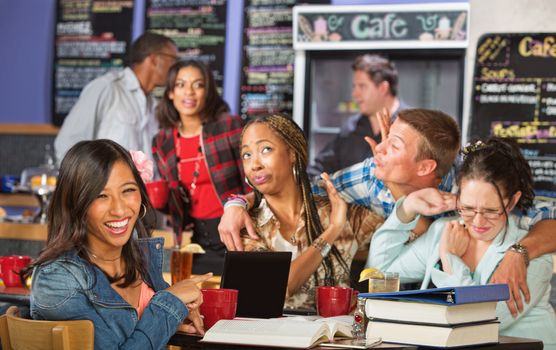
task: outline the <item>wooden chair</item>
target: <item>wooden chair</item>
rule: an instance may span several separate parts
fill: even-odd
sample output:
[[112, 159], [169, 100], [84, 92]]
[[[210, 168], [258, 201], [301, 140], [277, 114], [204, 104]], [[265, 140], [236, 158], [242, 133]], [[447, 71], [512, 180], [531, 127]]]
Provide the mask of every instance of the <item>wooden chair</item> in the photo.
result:
[[67, 321], [41, 321], [19, 318], [19, 309], [13, 305], [0, 320], [0, 334], [2, 337], [2, 344], [3, 350], [33, 350], [37, 349], [56, 350], [68, 350], [73, 349], [94, 350], [94, 324], [89, 320]]
[[10, 341], [7, 323], [7, 317], [5, 314], [0, 316], [0, 344], [2, 349], [5, 350], [11, 350]]

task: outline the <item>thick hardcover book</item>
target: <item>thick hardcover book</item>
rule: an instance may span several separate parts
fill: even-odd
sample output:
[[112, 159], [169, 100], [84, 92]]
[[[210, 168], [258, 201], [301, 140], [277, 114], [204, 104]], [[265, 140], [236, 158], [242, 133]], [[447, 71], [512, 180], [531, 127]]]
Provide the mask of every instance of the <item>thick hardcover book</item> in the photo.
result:
[[383, 319], [407, 322], [418, 322], [442, 325], [452, 325], [496, 319], [496, 308], [497, 302], [487, 302], [464, 304], [452, 304], [448, 305], [444, 304], [413, 302], [396, 300], [380, 299], [367, 299], [365, 307], [366, 316], [371, 319]]
[[509, 299], [509, 289], [507, 284], [486, 284], [488, 285], [450, 287], [419, 290], [415, 290], [384, 293], [365, 293], [359, 294], [359, 297], [375, 299], [381, 299], [431, 303], [449, 305], [454, 305], [485, 302], [496, 301], [504, 301]]
[[499, 323], [495, 321], [462, 324], [454, 326], [439, 326], [434, 324], [397, 322], [386, 320], [371, 320], [368, 324], [366, 334], [366, 338], [375, 337], [381, 337], [384, 342], [407, 344], [423, 346], [440, 347], [454, 347], [493, 343], [497, 343], [499, 339]]

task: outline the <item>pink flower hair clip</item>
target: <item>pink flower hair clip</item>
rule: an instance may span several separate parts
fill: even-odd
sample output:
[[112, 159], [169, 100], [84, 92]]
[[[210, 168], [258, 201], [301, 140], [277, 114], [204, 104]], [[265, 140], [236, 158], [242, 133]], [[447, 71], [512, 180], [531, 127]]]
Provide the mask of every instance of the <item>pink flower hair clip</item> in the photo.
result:
[[134, 164], [138, 171], [144, 183], [150, 182], [153, 177], [153, 161], [147, 158], [145, 154], [141, 151], [130, 150], [130, 154], [134, 163]]

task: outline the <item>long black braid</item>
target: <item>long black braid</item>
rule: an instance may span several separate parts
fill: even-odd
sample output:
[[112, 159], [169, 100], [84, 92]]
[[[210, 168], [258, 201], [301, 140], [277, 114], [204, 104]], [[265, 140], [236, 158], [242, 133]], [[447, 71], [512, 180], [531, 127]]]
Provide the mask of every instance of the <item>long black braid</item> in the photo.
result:
[[[322, 234], [324, 230], [321, 223], [315, 203], [311, 188], [309, 177], [306, 171], [308, 161], [307, 142], [303, 132], [295, 122], [287, 117], [279, 114], [265, 115], [251, 119], [244, 128], [243, 133], [252, 124], [261, 123], [269, 127], [296, 155], [296, 159], [293, 168], [294, 174], [297, 174], [296, 181], [301, 190], [304, 210], [305, 230], [309, 245]], [[348, 275], [350, 271], [349, 267], [336, 247], [333, 244], [330, 254], [324, 258], [322, 263], [325, 270], [325, 280], [320, 283], [316, 270], [314, 274], [316, 285], [334, 285], [334, 271], [333, 267], [332, 256], [336, 259]], [[262, 194], [254, 188], [255, 198], [255, 203], [261, 202]]]

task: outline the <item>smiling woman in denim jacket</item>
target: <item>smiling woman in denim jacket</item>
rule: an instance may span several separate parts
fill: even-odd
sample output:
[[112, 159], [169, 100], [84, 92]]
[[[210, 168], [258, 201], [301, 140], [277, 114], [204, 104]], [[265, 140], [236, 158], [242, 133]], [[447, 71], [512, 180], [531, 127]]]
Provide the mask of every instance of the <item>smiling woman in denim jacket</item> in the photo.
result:
[[[203, 297], [195, 284], [209, 278], [210, 274], [177, 283], [170, 287], [162, 279], [163, 239], [147, 238], [154, 219], [153, 210], [147, 197], [145, 187], [129, 153], [115, 142], [107, 140], [81, 141], [69, 150], [61, 165], [57, 187], [54, 192], [48, 214], [48, 235], [46, 247], [27, 270], [23, 272], [23, 278], [32, 273], [31, 317], [41, 320], [91, 320], [95, 327], [95, 349], [162, 349], [178, 328], [183, 331], [204, 333], [198, 309]], [[186, 319], [188, 324], [181, 324]]]

